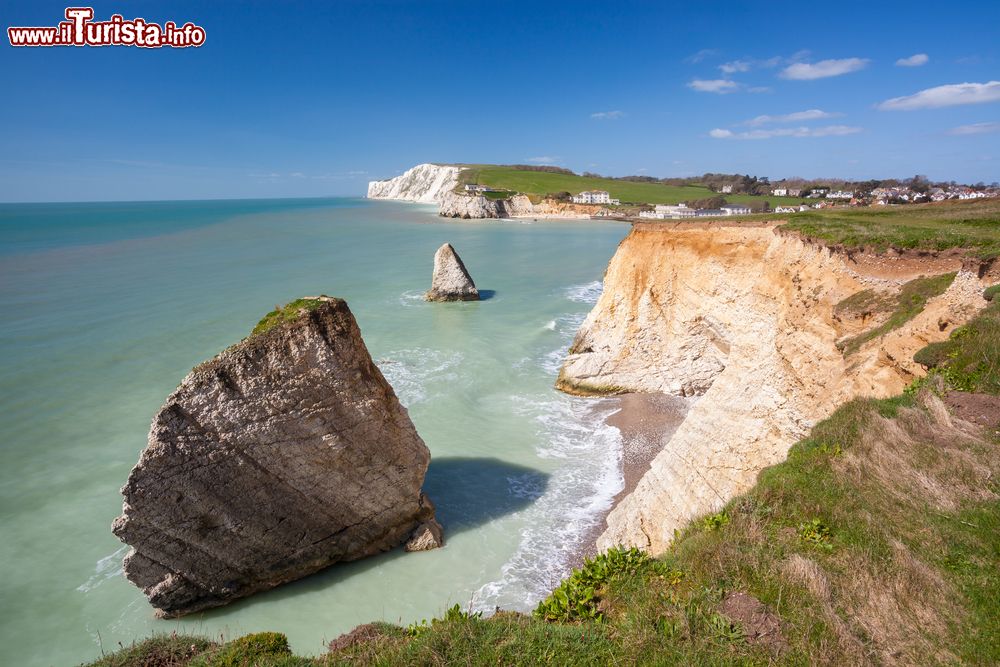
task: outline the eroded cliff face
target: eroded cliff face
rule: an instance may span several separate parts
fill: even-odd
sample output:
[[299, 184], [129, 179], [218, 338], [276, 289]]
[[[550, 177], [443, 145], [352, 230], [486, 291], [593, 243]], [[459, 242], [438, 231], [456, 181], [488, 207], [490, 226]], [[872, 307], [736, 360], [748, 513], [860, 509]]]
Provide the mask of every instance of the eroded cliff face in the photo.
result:
[[458, 184], [458, 177], [461, 171], [460, 167], [448, 165], [422, 164], [409, 169], [399, 176], [388, 180], [372, 181], [368, 184], [367, 199], [384, 199], [410, 201], [421, 203], [438, 203], [445, 194], [451, 192]]
[[658, 392], [701, 397], [635, 489], [608, 516], [608, 527], [597, 543], [601, 549], [618, 544], [635, 545], [657, 553], [667, 548], [674, 531], [696, 516], [714, 511], [752, 485], [760, 469], [783, 460], [790, 446], [842, 402], [857, 395], [887, 396], [901, 391], [920, 371], [911, 356], [927, 342], [941, 340], [985, 304], [976, 274], [962, 270], [945, 293], [931, 300], [920, 315], [888, 335], [871, 341], [846, 358], [836, 344], [843, 332], [833, 313], [834, 305], [865, 288], [891, 286], [886, 278], [867, 274], [843, 255], [775, 232], [773, 227], [682, 224], [636, 225], [620, 246], [606, 271], [603, 295], [582, 326], [559, 376], [558, 387], [581, 394], [623, 391]]
[[317, 296], [292, 319], [250, 337], [194, 369], [168, 398], [153, 420], [146, 447], [123, 489], [123, 513], [113, 524], [113, 532], [132, 547], [122, 564], [127, 578], [141, 588], [161, 616], [176, 616], [211, 607], [308, 575], [338, 561], [356, 559], [394, 547], [413, 535], [412, 551], [440, 544], [440, 530], [433, 518], [435, 509], [420, 491], [430, 456], [408, 415], [367, 352], [355, 320], [344, 300]]
[[469, 195], [450, 192], [443, 195], [439, 202], [439, 215], [446, 217], [470, 219], [485, 218], [514, 218], [535, 217], [576, 219], [594, 216], [599, 217], [607, 216], [612, 213], [604, 207], [549, 200], [543, 200], [534, 205], [526, 195], [517, 195], [501, 199], [490, 199], [482, 195]]

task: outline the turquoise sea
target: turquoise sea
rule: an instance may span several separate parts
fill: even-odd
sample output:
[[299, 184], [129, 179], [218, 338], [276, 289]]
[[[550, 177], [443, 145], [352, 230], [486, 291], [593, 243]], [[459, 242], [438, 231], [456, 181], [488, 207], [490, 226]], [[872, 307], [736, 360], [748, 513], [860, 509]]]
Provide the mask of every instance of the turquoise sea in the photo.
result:
[[[620, 433], [603, 422], [614, 406], [609, 402], [571, 398], [551, 389], [562, 357], [578, 325], [600, 294], [602, 272], [627, 228], [624, 224], [587, 221], [450, 221], [437, 218], [432, 207], [355, 199], [0, 205], [0, 577], [0, 665], [74, 665], [154, 632], [182, 631], [228, 637], [265, 629], [285, 632], [299, 653], [321, 653], [326, 642], [359, 623], [381, 619], [405, 624], [438, 615], [448, 606], [529, 609], [563, 576], [588, 531], [622, 485]], [[190, 369], [245, 336], [266, 311], [299, 296], [323, 293], [346, 298], [361, 327], [367, 346], [409, 412], [433, 456], [425, 487], [446, 530], [447, 546], [436, 551], [408, 555], [398, 550], [326, 571], [226, 607], [175, 621], [156, 620], [141, 593], [120, 574], [125, 549], [109, 531], [121, 508], [120, 488], [144, 446], [151, 416]], [[430, 283], [433, 252], [446, 240], [455, 246], [487, 299], [476, 303], [428, 304], [420, 298]]]

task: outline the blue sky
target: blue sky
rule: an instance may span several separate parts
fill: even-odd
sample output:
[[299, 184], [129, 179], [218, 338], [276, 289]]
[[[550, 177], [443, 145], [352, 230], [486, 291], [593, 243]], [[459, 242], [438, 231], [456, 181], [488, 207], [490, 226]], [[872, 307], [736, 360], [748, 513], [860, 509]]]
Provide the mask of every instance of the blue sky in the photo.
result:
[[[778, 2], [519, 3], [422, 1], [414, 2], [95, 2], [97, 20], [117, 13], [158, 23], [191, 21], [207, 29], [207, 43], [198, 49], [73, 48], [0, 48], [0, 202], [315, 196], [363, 193], [368, 179], [391, 177], [419, 162], [550, 163], [612, 175], [684, 176], [711, 171], [748, 173], [772, 177], [908, 177], [916, 174], [968, 182], [1000, 180], [1000, 2], [787, 4]], [[63, 18], [64, 2], [0, 2], [3, 26], [54, 25]]]

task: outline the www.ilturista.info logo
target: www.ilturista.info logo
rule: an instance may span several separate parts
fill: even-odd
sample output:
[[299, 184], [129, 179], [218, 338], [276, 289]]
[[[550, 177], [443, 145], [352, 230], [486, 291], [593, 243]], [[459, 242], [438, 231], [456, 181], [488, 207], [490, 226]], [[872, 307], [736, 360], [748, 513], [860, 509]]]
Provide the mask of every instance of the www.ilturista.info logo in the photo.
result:
[[206, 37], [206, 30], [188, 21], [181, 27], [171, 20], [161, 26], [155, 23], [148, 23], [142, 18], [126, 20], [119, 14], [112, 15], [108, 21], [92, 21], [95, 12], [89, 7], [70, 7], [65, 10], [66, 21], [60, 21], [56, 27], [10, 27], [6, 30], [12, 47], [92, 46], [134, 46], [146, 48], [172, 47], [177, 48], [198, 47], [204, 44]]

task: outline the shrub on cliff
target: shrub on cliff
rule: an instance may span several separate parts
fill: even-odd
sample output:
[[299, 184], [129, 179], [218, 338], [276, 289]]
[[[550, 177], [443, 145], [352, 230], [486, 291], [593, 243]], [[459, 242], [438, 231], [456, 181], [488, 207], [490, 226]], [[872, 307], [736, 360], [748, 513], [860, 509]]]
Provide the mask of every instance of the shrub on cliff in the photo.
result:
[[251, 666], [286, 667], [311, 664], [311, 660], [293, 657], [285, 635], [277, 632], [262, 632], [247, 635], [227, 643], [217, 649], [206, 652], [196, 657], [188, 663], [189, 667], [247, 667]]
[[179, 667], [190, 664], [191, 659], [218, 645], [205, 638], [174, 633], [169, 635], [157, 635], [138, 643], [122, 648], [91, 663], [86, 667]]

